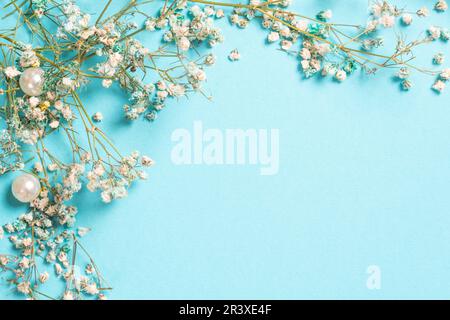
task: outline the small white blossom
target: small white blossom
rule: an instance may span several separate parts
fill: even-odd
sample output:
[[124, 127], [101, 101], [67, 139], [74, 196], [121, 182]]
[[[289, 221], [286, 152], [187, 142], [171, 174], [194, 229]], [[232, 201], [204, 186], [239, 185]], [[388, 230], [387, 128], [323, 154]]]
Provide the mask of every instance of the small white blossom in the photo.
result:
[[421, 8], [416, 12], [419, 17], [428, 17], [429, 15], [429, 9], [427, 7], [423, 7]]
[[84, 237], [87, 233], [91, 231], [91, 229], [86, 227], [78, 227], [77, 232], [80, 237]]
[[379, 22], [383, 27], [388, 28], [392, 28], [394, 26], [395, 22], [395, 17], [391, 15], [385, 14], [379, 20]]
[[39, 277], [39, 281], [42, 283], [48, 282], [46, 281], [49, 279], [49, 275], [48, 272], [43, 272], [45, 273], [41, 273]]
[[19, 72], [16, 67], [12, 66], [13, 67], [8, 67], [4, 69], [4, 72], [7, 78], [11, 79], [16, 77], [21, 74], [20, 70]]
[[413, 22], [413, 18], [411, 14], [407, 13], [405, 13], [404, 15], [403, 13], [401, 20], [402, 18], [402, 23], [405, 25], [409, 26]]
[[274, 42], [279, 40], [280, 38], [279, 33], [277, 32], [273, 32], [269, 33], [269, 34], [267, 38], [269, 42]]
[[450, 68], [449, 68], [442, 70], [442, 72], [440, 74], [440, 78], [445, 81], [446, 81], [450, 80]]
[[341, 70], [340, 70], [336, 72], [335, 77], [339, 82], [341, 82], [345, 81], [347, 77], [347, 73], [345, 71]]
[[99, 291], [97, 287], [96, 283], [89, 283], [84, 287], [84, 291], [88, 294], [92, 295], [96, 295], [100, 292]]
[[54, 120], [50, 122], [49, 126], [53, 129], [54, 129], [58, 128], [60, 124], [59, 121], [55, 120]]
[[96, 112], [92, 117], [92, 118], [95, 122], [99, 122], [103, 121], [103, 114], [100, 112]]
[[438, 0], [438, 2], [436, 3], [434, 7], [436, 11], [438, 11], [442, 12], [447, 10], [448, 9], [448, 5], [446, 1], [444, 0]]
[[187, 37], [183, 37], [179, 39], [177, 43], [178, 44], [178, 48], [182, 51], [186, 51], [189, 50], [190, 46], [190, 42], [188, 38]]
[[432, 89], [439, 93], [442, 93], [446, 86], [445, 82], [441, 81], [442, 80], [438, 80], [433, 84]]
[[72, 292], [71, 291], [68, 291], [64, 292], [63, 296], [63, 300], [74, 300], [74, 297]]
[[427, 31], [431, 39], [436, 40], [440, 38], [441, 34], [441, 27], [431, 26]]

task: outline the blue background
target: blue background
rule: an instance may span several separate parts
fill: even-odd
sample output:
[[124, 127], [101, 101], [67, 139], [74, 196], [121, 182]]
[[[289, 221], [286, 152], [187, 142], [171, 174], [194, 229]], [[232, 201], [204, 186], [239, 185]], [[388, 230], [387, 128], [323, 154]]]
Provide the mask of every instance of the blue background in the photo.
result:
[[[143, 121], [125, 123], [121, 109], [126, 98], [116, 89], [83, 92], [91, 112], [101, 111], [106, 116], [102, 126], [122, 149], [129, 151], [137, 149], [153, 157], [157, 165], [150, 170], [150, 179], [134, 187], [127, 199], [107, 206], [87, 190], [80, 195], [78, 225], [92, 227], [93, 231], [82, 240], [114, 289], [108, 297], [119, 299], [189, 299], [412, 298], [448, 298], [450, 294], [450, 117], [449, 92], [438, 95], [429, 90], [434, 78], [423, 75], [413, 75], [414, 87], [409, 93], [401, 92], [390, 71], [383, 71], [374, 77], [357, 73], [341, 85], [327, 79], [302, 80], [296, 59], [276, 50], [277, 45], [266, 45], [265, 33], [256, 23], [243, 30], [234, 29], [225, 19], [220, 22], [226, 42], [216, 48], [217, 64], [208, 71], [207, 87], [214, 98], [212, 103], [200, 95], [170, 103], [153, 125]], [[171, 163], [171, 133], [178, 128], [192, 129], [194, 120], [202, 120], [205, 128], [280, 129], [280, 171], [276, 176], [260, 176], [258, 166], [177, 166]], [[367, 15], [367, 0], [324, 1], [304, 0], [290, 7], [310, 16], [323, 9], [333, 9], [335, 22], [365, 23]], [[0, 224], [8, 222], [27, 209], [14, 203], [10, 195], [10, 185], [15, 175], [9, 175], [0, 179]], [[433, 12], [430, 19], [422, 20], [409, 29], [411, 41], [431, 24], [448, 25], [448, 13], [440, 14]], [[437, 44], [419, 51], [416, 63], [432, 68], [432, 56], [440, 50], [450, 58], [449, 45]], [[371, 264], [381, 267], [381, 290], [370, 290], [366, 287], [367, 269]], [[83, 0], [92, 13], [99, 12], [104, 2]], [[430, 1], [396, 1], [401, 5], [407, 3], [412, 12]], [[228, 62], [227, 55], [235, 47], [241, 52], [241, 60], [234, 63]], [[18, 298], [10, 289], [1, 286], [0, 297], [7, 299]], [[1, 248], [8, 248], [7, 241], [2, 241]]]

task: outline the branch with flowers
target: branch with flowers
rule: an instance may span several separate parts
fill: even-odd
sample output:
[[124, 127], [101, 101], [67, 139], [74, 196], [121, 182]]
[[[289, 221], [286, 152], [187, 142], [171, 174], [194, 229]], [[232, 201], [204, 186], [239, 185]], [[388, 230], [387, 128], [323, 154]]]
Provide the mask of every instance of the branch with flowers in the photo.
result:
[[[394, 71], [405, 91], [411, 88], [410, 74], [415, 71], [434, 78], [433, 89], [441, 93], [450, 77], [450, 69], [442, 69], [443, 55], [435, 55], [436, 69], [430, 70], [414, 64], [415, 48], [437, 41], [449, 41], [450, 31], [440, 27], [429, 27], [423, 37], [410, 42], [399, 36], [389, 54], [376, 52], [385, 43], [376, 31], [393, 28], [397, 22], [408, 27], [416, 18], [423, 19], [431, 13], [425, 6], [411, 13], [386, 1], [371, 2], [371, 13], [366, 25], [334, 23], [331, 10], [320, 11], [314, 18], [288, 10], [289, 0], [251, 0], [249, 4], [199, 0], [128, 0], [111, 14], [113, 0], [107, 0], [102, 10], [95, 18], [81, 10], [73, 0], [6, 0], [3, 6], [4, 18], [12, 19], [11, 28], [0, 33], [0, 95], [3, 100], [0, 110], [5, 129], [0, 133], [0, 176], [17, 170], [23, 173], [13, 182], [12, 191], [16, 199], [30, 205], [26, 213], [0, 228], [0, 239], [6, 234], [18, 255], [0, 255], [0, 269], [13, 288], [29, 298], [78, 299], [93, 297], [104, 299], [111, 288], [104, 280], [95, 262], [79, 241], [90, 229], [75, 226], [77, 209], [72, 203], [84, 185], [89, 191], [98, 192], [105, 203], [124, 198], [133, 183], [147, 178], [145, 168], [153, 165], [152, 159], [136, 151], [125, 156], [100, 125], [104, 116], [82, 100], [79, 89], [100, 83], [106, 89], [116, 85], [129, 95], [129, 102], [122, 107], [125, 119], [154, 121], [170, 99], [177, 99], [197, 92], [209, 98], [203, 88], [206, 80], [206, 68], [213, 65], [216, 58], [203, 44], [213, 47], [224, 40], [216, 22], [228, 15], [231, 24], [244, 29], [256, 20], [268, 33], [267, 42], [280, 44], [280, 50], [299, 59], [300, 68], [305, 77], [329, 76], [341, 82], [359, 69], [369, 74], [385, 69]], [[53, 268], [56, 276], [65, 282], [64, 290], [56, 297], [42, 292], [40, 288], [50, 277], [49, 268]], [[149, 32], [160, 33], [162, 43], [156, 43], [154, 48], [147, 48], [136, 38]], [[48, 143], [54, 136], [65, 138], [66, 144], [55, 149]], [[436, 1], [434, 11], [443, 12], [447, 10], [446, 1]], [[25, 29], [30, 36], [27, 42], [20, 41], [18, 34]], [[234, 50], [229, 57], [232, 62], [240, 59], [239, 50]], [[84, 257], [86, 264], [83, 268], [78, 267]]]

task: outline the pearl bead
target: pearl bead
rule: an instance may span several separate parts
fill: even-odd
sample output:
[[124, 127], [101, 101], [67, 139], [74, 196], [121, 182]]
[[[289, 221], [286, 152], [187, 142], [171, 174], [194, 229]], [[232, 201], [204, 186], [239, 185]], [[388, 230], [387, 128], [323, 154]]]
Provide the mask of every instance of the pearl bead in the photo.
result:
[[19, 82], [21, 90], [28, 96], [39, 96], [42, 94], [44, 83], [44, 71], [40, 68], [28, 68], [21, 74]]
[[41, 189], [41, 185], [39, 179], [34, 176], [30, 174], [23, 174], [15, 179], [12, 185], [12, 192], [15, 198], [19, 201], [23, 203], [27, 203], [31, 202], [37, 198], [39, 194]]

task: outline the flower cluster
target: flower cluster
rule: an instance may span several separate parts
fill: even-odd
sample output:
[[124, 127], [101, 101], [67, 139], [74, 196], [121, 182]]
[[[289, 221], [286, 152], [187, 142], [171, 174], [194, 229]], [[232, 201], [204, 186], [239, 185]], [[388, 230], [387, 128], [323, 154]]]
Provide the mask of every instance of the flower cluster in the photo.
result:
[[13, 171], [20, 170], [24, 168], [23, 158], [21, 149], [17, 142], [12, 138], [10, 134], [7, 130], [0, 131], [0, 176], [8, 172]]
[[[244, 28], [248, 26], [250, 21], [256, 18], [261, 21], [262, 27], [268, 30], [267, 43], [279, 43], [281, 50], [290, 54], [294, 54], [300, 59], [300, 69], [307, 79], [316, 75], [331, 76], [338, 82], [344, 81], [350, 75], [360, 68], [371, 75], [381, 68], [397, 68], [401, 74], [401, 88], [408, 91], [412, 86], [411, 80], [405, 77], [404, 70], [412, 69], [427, 74], [435, 75], [439, 71], [432, 71], [410, 65], [410, 61], [414, 58], [413, 48], [436, 40], [449, 41], [449, 31], [445, 28], [434, 26], [428, 28], [425, 37], [406, 44], [402, 37], [398, 37], [397, 46], [394, 53], [390, 55], [373, 52], [384, 45], [383, 29], [392, 29], [399, 21], [405, 26], [410, 25], [415, 16], [422, 18], [430, 15], [430, 10], [426, 7], [419, 8], [414, 14], [387, 1], [371, 1], [370, 6], [370, 17], [365, 25], [336, 24], [331, 22], [334, 13], [330, 10], [323, 10], [317, 13], [316, 17], [311, 18], [288, 11], [284, 8], [289, 2], [277, 2], [269, 4], [258, 0], [250, 0], [249, 5], [237, 5], [229, 17], [231, 24]], [[447, 10], [445, 1], [439, 1], [434, 7], [436, 11], [441, 12]], [[294, 50], [296, 42], [300, 44], [300, 50]], [[351, 34], [347, 29], [353, 29], [355, 33]], [[198, 1], [208, 5], [208, 1]], [[438, 89], [443, 86], [438, 82]], [[442, 59], [437, 60], [442, 63]]]
[[101, 196], [104, 202], [108, 203], [115, 199], [120, 199], [126, 197], [127, 193], [127, 187], [134, 181], [138, 179], [146, 179], [147, 175], [146, 172], [139, 169], [141, 167], [150, 167], [154, 162], [147, 156], [140, 157], [139, 152], [133, 152], [130, 156], [122, 158], [121, 163], [117, 166], [112, 166], [105, 168], [102, 162], [95, 163], [91, 171], [87, 172], [87, 177], [88, 181], [87, 188], [91, 191], [101, 190]]

